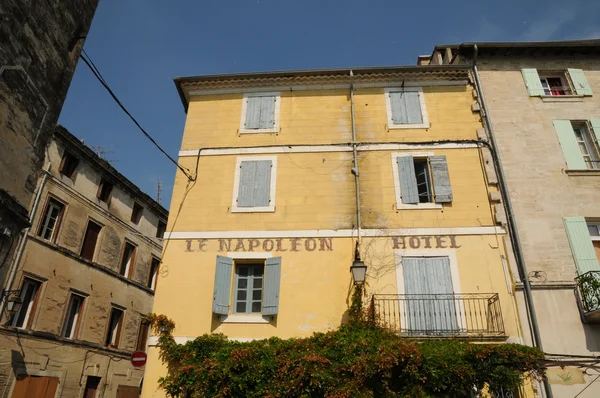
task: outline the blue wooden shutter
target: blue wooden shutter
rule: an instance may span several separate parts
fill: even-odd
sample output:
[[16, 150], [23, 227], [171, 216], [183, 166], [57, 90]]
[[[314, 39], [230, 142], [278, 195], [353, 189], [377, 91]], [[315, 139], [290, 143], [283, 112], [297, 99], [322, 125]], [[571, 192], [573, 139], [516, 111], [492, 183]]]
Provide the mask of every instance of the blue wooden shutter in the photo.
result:
[[448, 257], [432, 257], [430, 258], [425, 258], [426, 262], [425, 267], [426, 267], [427, 281], [429, 285], [429, 291], [438, 296], [433, 299], [431, 305], [433, 315], [431, 322], [434, 326], [434, 330], [439, 330], [447, 332], [452, 332], [457, 330], [458, 326], [457, 320], [456, 305], [454, 297], [450, 264]]
[[405, 325], [401, 328], [413, 332], [424, 331], [428, 329], [427, 321], [430, 310], [430, 305], [429, 298], [417, 295], [431, 294], [425, 275], [422, 268], [424, 259], [420, 258], [403, 257], [402, 262], [404, 283], [404, 287], [406, 295], [406, 314]]
[[570, 120], [554, 120], [553, 123], [569, 170], [587, 169], [586, 165], [577, 142], [573, 128]]
[[446, 158], [443, 154], [439, 156], [432, 156], [428, 158], [432, 169], [435, 200], [436, 203], [448, 203], [452, 202], [453, 198], [452, 190], [449, 178], [448, 168]]
[[600, 143], [600, 119], [591, 119], [590, 122], [594, 135], [596, 137], [596, 141], [599, 145]]
[[260, 112], [259, 129], [270, 129], [274, 127], [274, 115], [276, 96], [263, 96], [261, 99], [260, 108]]
[[538, 74], [536, 68], [525, 68], [521, 69], [524, 81], [526, 86], [528, 90], [529, 96], [541, 96], [545, 93], [543, 88]]
[[579, 95], [591, 96], [592, 92], [591, 88], [588, 83], [583, 70], [579, 69], [575, 69], [569, 68], [568, 71], [571, 81], [573, 84], [576, 94]]
[[600, 271], [600, 266], [589, 233], [587, 226], [587, 223], [584, 217], [565, 217], [563, 220], [572, 253], [577, 269], [578, 275], [581, 275], [589, 271]]
[[262, 97], [258, 96], [250, 97], [246, 98], [247, 104], [246, 112], [245, 129], [260, 129], [260, 118], [262, 101]]
[[258, 207], [262, 207], [269, 206], [270, 202], [270, 191], [271, 177], [272, 161], [269, 160], [265, 161], [257, 161], [256, 164], [254, 183], [254, 206]]
[[238, 189], [238, 194], [237, 203], [238, 207], [254, 207], [254, 193], [255, 179], [257, 163], [256, 161], [242, 161], [240, 164], [240, 177]]
[[229, 311], [230, 289], [231, 279], [233, 264], [233, 260], [230, 258], [222, 256], [217, 256], [213, 301], [213, 312], [222, 315], [228, 315]]
[[279, 298], [280, 290], [281, 262], [281, 257], [276, 257], [272, 258], [267, 258], [265, 264], [265, 274], [263, 298], [263, 309], [262, 311], [263, 315], [274, 315], [278, 313]]
[[401, 195], [402, 203], [409, 204], [415, 204], [419, 203], [419, 198], [416, 178], [413, 157], [411, 156], [402, 156], [397, 158], [398, 167], [400, 183]]

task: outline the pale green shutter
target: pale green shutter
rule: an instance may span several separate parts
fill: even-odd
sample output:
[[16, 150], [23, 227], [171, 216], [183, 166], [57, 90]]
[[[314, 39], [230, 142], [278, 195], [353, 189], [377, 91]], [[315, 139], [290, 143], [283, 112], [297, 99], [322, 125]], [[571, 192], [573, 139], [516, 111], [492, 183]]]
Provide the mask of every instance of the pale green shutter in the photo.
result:
[[577, 95], [591, 96], [592, 92], [591, 88], [588, 83], [583, 71], [583, 70], [579, 69], [575, 69], [569, 68], [568, 71], [571, 81], [573, 84], [575, 91]]
[[233, 260], [234, 259], [222, 256], [217, 256], [213, 301], [213, 312], [222, 315], [228, 315], [229, 311], [230, 287], [233, 264]]
[[402, 156], [397, 158], [402, 203], [409, 204], [415, 204], [419, 203], [419, 196], [413, 158], [412, 156]]
[[586, 165], [577, 142], [571, 122], [568, 120], [554, 120], [553, 122], [562, 150], [569, 170], [578, 170], [587, 169]]
[[578, 276], [590, 271], [600, 271], [600, 265], [591, 241], [586, 222], [584, 217], [565, 217], [563, 220], [572, 253], [577, 268]]
[[256, 174], [257, 161], [242, 161], [240, 164], [240, 172], [237, 203], [238, 207], [254, 207], [254, 190]]
[[275, 257], [273, 258], [267, 258], [265, 262], [265, 274], [263, 298], [263, 306], [262, 315], [274, 315], [278, 313], [280, 286], [281, 264], [281, 257]]
[[524, 68], [521, 69], [524, 80], [530, 96], [540, 96], [544, 95], [544, 90], [541, 83], [539, 76], [535, 68]]
[[600, 119], [591, 119], [590, 122], [593, 131], [596, 138], [597, 143], [600, 144]]
[[450, 185], [448, 168], [445, 155], [438, 156], [432, 156], [428, 158], [432, 169], [435, 200], [436, 203], [450, 203], [453, 199], [451, 184]]

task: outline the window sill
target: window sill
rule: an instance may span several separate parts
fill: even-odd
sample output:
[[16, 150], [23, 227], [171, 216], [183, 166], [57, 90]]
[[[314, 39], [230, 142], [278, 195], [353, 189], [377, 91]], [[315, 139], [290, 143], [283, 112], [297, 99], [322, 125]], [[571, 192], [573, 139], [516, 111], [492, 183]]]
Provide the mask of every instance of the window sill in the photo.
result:
[[584, 97], [583, 95], [566, 95], [562, 96], [540, 96], [543, 102], [582, 102]]
[[221, 316], [221, 323], [233, 323], [254, 324], [269, 324], [270, 322], [269, 317], [258, 315], [235, 315], [231, 314], [233, 315]]
[[417, 210], [438, 209], [442, 209], [444, 205], [437, 203], [422, 203], [413, 205], [411, 204], [397, 203], [396, 205], [396, 209], [399, 210]]
[[276, 134], [280, 133], [279, 128], [274, 128], [272, 129], [241, 129], [239, 130], [239, 134]]
[[258, 213], [275, 212], [275, 208], [274, 206], [262, 207], [240, 207], [234, 206], [236, 207], [232, 207], [231, 212], [234, 213]]
[[571, 176], [600, 176], [600, 169], [588, 169], [584, 170], [566, 170], [566, 173]]
[[398, 125], [388, 124], [388, 130], [410, 129], [427, 129], [431, 126], [427, 123], [423, 123], [425, 124], [414, 124]]

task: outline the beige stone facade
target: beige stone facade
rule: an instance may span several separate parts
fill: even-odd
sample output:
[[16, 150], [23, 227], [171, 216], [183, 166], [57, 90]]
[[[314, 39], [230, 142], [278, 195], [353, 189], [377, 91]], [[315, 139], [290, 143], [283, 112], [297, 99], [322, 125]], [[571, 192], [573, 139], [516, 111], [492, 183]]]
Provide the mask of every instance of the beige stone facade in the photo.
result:
[[[12, 315], [5, 311], [0, 334], [0, 397], [18, 396], [19, 380], [29, 376], [42, 376], [57, 382], [56, 397], [81, 397], [95, 388], [98, 397], [137, 397], [143, 374], [143, 368], [134, 368], [130, 362], [131, 353], [137, 349], [145, 349], [146, 343], [142, 316], [151, 312], [162, 247], [162, 229], [167, 217], [167, 211], [90, 150], [59, 125], [46, 153], [50, 170], [40, 184], [40, 203], [32, 219], [32, 225], [22, 259], [18, 264], [12, 289], [23, 301], [20, 311]], [[94, 249], [90, 249], [88, 224], [90, 220], [101, 227]], [[113, 185], [105, 201], [100, 199], [102, 183]], [[65, 166], [67, 156], [76, 161], [72, 175]], [[49, 227], [48, 221], [53, 208], [57, 216], [53, 227]], [[28, 286], [36, 286], [32, 300], [27, 296]], [[131, 257], [125, 245], [135, 248]]]
[[[597, 137], [600, 133], [594, 124], [600, 117], [600, 40], [577, 42], [531, 43], [479, 43], [475, 52], [471, 43], [460, 46], [437, 46], [431, 59], [418, 62], [472, 64], [476, 55], [476, 65], [493, 133], [497, 143], [497, 152], [503, 167], [527, 272], [525, 276], [530, 281], [543, 349], [546, 353], [590, 356], [600, 354], [600, 325], [594, 323], [582, 306], [577, 290], [576, 278], [584, 273], [578, 260], [578, 247], [573, 247], [573, 241], [589, 245], [586, 239], [595, 240], [584, 231], [580, 237], [570, 239], [564, 218], [577, 217], [591, 226], [600, 218], [600, 173], [598, 164], [591, 162], [578, 170], [567, 164], [567, 150], [555, 125], [556, 120], [570, 121], [573, 126], [583, 125], [589, 135], [589, 151], [598, 151]], [[581, 369], [573, 368], [571, 377], [549, 377], [553, 397], [572, 397], [594, 379], [595, 375], [582, 375]], [[561, 77], [563, 87], [540, 95], [531, 95], [523, 69], [535, 69], [540, 77], [548, 76]], [[529, 323], [523, 290], [523, 283], [514, 261], [512, 267], [523, 326]], [[592, 93], [583, 95], [577, 89], [571, 70], [580, 70]], [[596, 382], [588, 388], [581, 397], [600, 396], [600, 385]], [[570, 149], [578, 156], [583, 142]], [[587, 259], [592, 268], [598, 267], [592, 256]], [[451, 51], [451, 58], [446, 56], [447, 51]]]

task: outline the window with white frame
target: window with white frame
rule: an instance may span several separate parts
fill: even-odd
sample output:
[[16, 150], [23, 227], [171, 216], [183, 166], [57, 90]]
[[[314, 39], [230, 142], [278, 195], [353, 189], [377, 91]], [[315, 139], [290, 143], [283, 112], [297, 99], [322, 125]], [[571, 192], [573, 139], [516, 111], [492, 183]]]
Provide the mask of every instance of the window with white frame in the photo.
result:
[[429, 126], [424, 97], [422, 88], [418, 87], [408, 87], [406, 88], [391, 88], [385, 89], [385, 96], [388, 121], [388, 128], [392, 129], [407, 128], [428, 128]]
[[31, 326], [33, 318], [39, 297], [40, 289], [41, 291], [42, 282], [25, 276], [21, 288], [21, 296], [20, 296], [22, 304], [18, 312], [14, 316], [11, 323], [14, 327], [25, 329], [29, 329]]
[[444, 155], [435, 156], [431, 153], [392, 153], [392, 163], [397, 206], [398, 209], [425, 208], [441, 208], [442, 204], [452, 202], [453, 197], [446, 158]]
[[149, 272], [148, 276], [147, 285], [150, 289], [155, 290], [156, 288], [156, 282], [159, 270], [160, 264], [160, 260], [152, 255], [151, 259], [151, 263], [149, 268]]
[[51, 197], [48, 200], [41, 223], [38, 230], [38, 236], [45, 240], [54, 241], [57, 234], [60, 223], [64, 209], [64, 204], [55, 199]]
[[118, 348], [121, 332], [124, 315], [124, 310], [119, 308], [113, 307], [111, 309], [107, 331], [105, 342], [105, 345], [112, 348]]
[[281, 102], [280, 93], [249, 93], [244, 95], [242, 106], [242, 116], [240, 126], [240, 133], [275, 133], [279, 131], [279, 124], [280, 102]]
[[63, 325], [61, 336], [70, 339], [75, 339], [77, 338], [80, 327], [85, 297], [79, 294], [71, 293], [70, 295], [66, 313]]
[[136, 246], [131, 243], [126, 241], [125, 243], [121, 261], [120, 274], [130, 279], [132, 273], [135, 262]]
[[590, 169], [595, 170], [600, 169], [600, 149], [598, 143], [600, 135], [600, 119], [592, 119], [588, 121], [558, 120], [553, 121], [554, 126], [569, 170], [581, 170]]
[[569, 68], [565, 70], [553, 71], [539, 71], [534, 68], [523, 68], [521, 71], [529, 96], [549, 97], [570, 95], [587, 96], [592, 96], [592, 90], [587, 81], [584, 71], [581, 69]]
[[[235, 259], [223, 256], [217, 256], [213, 302], [213, 313], [225, 316], [233, 314], [252, 315], [274, 315], [278, 314], [279, 301], [281, 266], [281, 257], [275, 257], [259, 259]], [[230, 291], [233, 286], [233, 296]]]
[[275, 212], [275, 207], [276, 174], [277, 160], [277, 156], [262, 156], [250, 157], [238, 157], [236, 164], [232, 205], [232, 212]]

